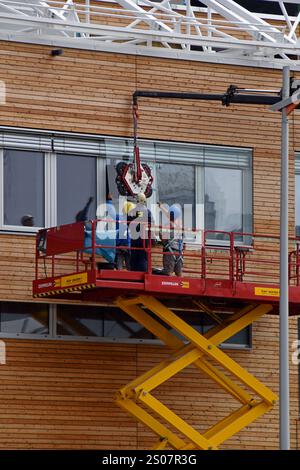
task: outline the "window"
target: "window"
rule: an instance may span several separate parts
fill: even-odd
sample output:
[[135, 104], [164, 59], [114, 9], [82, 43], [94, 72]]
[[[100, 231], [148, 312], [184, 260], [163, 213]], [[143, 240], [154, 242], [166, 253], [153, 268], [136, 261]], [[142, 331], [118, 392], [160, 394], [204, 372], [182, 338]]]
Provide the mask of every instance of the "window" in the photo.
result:
[[[0, 133], [0, 193], [4, 202], [0, 206], [0, 225], [3, 230], [33, 231], [40, 227], [57, 225], [74, 222], [77, 213], [84, 208], [89, 198], [93, 196], [93, 201], [89, 208], [88, 218], [95, 218], [98, 206], [105, 201], [109, 192], [115, 204], [118, 200], [118, 192], [116, 182], [116, 167], [119, 161], [131, 161], [133, 153], [132, 140], [122, 138], [67, 135], [56, 133], [32, 131], [18, 133], [6, 130]], [[140, 151], [142, 162], [149, 165], [154, 176], [153, 195], [148, 201], [149, 205], [159, 202], [171, 205], [176, 203], [184, 207], [183, 216], [186, 227], [216, 231], [227, 231], [252, 232], [252, 149], [214, 146], [195, 144], [140, 140]], [[33, 223], [22, 223], [22, 216], [32, 216]], [[217, 239], [222, 237], [211, 232], [207, 238]], [[117, 204], [116, 211], [120, 210]]]
[[[208, 146], [192, 144], [140, 141], [140, 153], [142, 161], [152, 165], [154, 177], [154, 190], [150, 203], [161, 202], [170, 205], [177, 203], [183, 208], [183, 216], [186, 222], [185, 226], [215, 231], [233, 231], [247, 233], [252, 233], [252, 151], [248, 149]], [[117, 152], [116, 141], [106, 141], [106, 147], [107, 153], [110, 157], [107, 171], [109, 192], [116, 200], [117, 192], [115, 180], [115, 167], [120, 158], [120, 153], [123, 155], [123, 161], [127, 160], [131, 152], [130, 145], [122, 146], [122, 152]], [[226, 238], [226, 235], [209, 233], [207, 238]]]
[[62, 336], [76, 336], [103, 337], [103, 319], [101, 313], [100, 315], [101, 308], [87, 306], [83, 307], [67, 305], [57, 305], [57, 325], [56, 334]]
[[114, 307], [95, 307], [85, 306], [85, 307], [69, 305], [57, 305], [57, 335], [62, 336], [96, 337], [101, 338], [109, 338], [113, 340], [120, 339], [155, 339], [152, 335], [140, 325], [119, 309]]
[[[223, 344], [223, 348], [252, 348], [252, 329], [250, 325], [226, 340]], [[216, 322], [214, 322], [210, 316], [204, 314], [202, 320], [202, 332], [204, 333], [212, 328], [216, 326]], [[220, 318], [224, 319], [225, 314], [219, 314]]]
[[25, 335], [29, 334], [38, 335], [49, 335], [49, 317], [48, 306], [44, 304], [5, 302], [0, 302], [0, 330], [1, 334], [10, 334]]
[[[196, 227], [195, 209], [196, 197], [195, 169], [193, 166], [181, 164], [158, 163], [156, 167], [156, 175], [157, 183], [156, 188], [159, 201], [170, 206], [177, 204], [184, 209], [184, 214], [186, 218], [186, 222], [190, 228]], [[189, 216], [186, 214], [189, 209]]]
[[150, 332], [141, 325], [133, 320], [130, 316], [126, 315], [124, 312], [117, 309], [112, 309], [105, 312], [104, 319], [104, 336], [108, 338], [121, 338], [144, 339], [150, 339], [154, 340], [155, 338]]
[[45, 189], [44, 178], [44, 155], [40, 152], [5, 149], [3, 156], [3, 165], [4, 195], [3, 199], [4, 203], [4, 225], [13, 226], [17, 226], [22, 225], [22, 218], [27, 215], [33, 216], [33, 225], [39, 227], [43, 227], [45, 222], [44, 207], [44, 193]]
[[6, 130], [1, 133], [0, 129], [0, 194], [3, 202], [0, 206], [0, 226], [3, 230], [26, 231], [33, 232], [42, 227], [74, 222], [77, 213], [84, 208], [88, 200], [92, 195], [93, 201], [89, 208], [88, 217], [95, 218], [96, 214], [96, 204], [105, 200], [105, 159], [103, 153], [103, 139], [91, 137], [87, 140], [48, 132], [29, 131], [25, 133]]
[[[162, 344], [150, 332], [117, 307], [111, 306], [102, 306], [54, 304], [25, 303], [11, 302], [0, 302], [0, 337], [13, 337], [38, 339], [45, 338], [49, 339], [106, 342], [150, 342], [154, 344]], [[185, 311], [174, 312], [201, 333], [205, 333], [216, 324], [207, 314]], [[238, 348], [251, 348], [251, 327], [247, 327], [224, 343], [223, 347]]]
[[97, 161], [95, 157], [91, 157], [65, 154], [57, 154], [57, 224], [60, 225], [74, 222], [77, 212], [84, 207], [90, 196], [94, 198], [89, 210], [90, 217], [95, 217], [97, 197], [96, 188], [97, 183], [96, 178], [97, 173], [96, 164]]
[[230, 231], [241, 232], [243, 228], [242, 190], [242, 171], [237, 169], [205, 168], [205, 228], [213, 230]]
[[[204, 334], [212, 328], [218, 325], [209, 315], [204, 313], [184, 311], [176, 311], [175, 313], [181, 318], [194, 328], [201, 334]], [[250, 326], [248, 326], [227, 340], [222, 344], [222, 348], [237, 348], [241, 349], [243, 348], [248, 349], [252, 347], [252, 330]], [[171, 331], [182, 339], [184, 339], [178, 333], [173, 330]], [[224, 318], [224, 314], [219, 314], [219, 318]], [[164, 325], [169, 329], [168, 325]]]
[[195, 204], [195, 172], [193, 167], [188, 165], [160, 163], [157, 166], [157, 190], [159, 197], [159, 199], [170, 206], [175, 203], [180, 204], [182, 207], [186, 204]]

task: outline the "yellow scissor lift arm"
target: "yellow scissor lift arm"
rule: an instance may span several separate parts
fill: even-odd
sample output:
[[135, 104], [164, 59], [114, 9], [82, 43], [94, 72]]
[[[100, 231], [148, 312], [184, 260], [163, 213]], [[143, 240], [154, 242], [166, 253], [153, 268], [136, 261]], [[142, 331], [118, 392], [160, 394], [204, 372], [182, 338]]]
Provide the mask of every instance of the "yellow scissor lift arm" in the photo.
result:
[[[168, 447], [179, 450], [188, 449], [217, 449], [219, 445], [272, 408], [278, 397], [274, 393], [232, 359], [218, 347], [223, 342], [249, 325], [265, 314], [271, 311], [273, 307], [269, 304], [249, 305], [202, 335], [173, 312], [152, 296], [141, 295], [133, 298], [118, 297], [115, 304], [166, 344], [173, 352], [169, 357], [122, 388], [117, 395], [117, 404], [131, 414], [138, 420], [150, 428], [159, 438], [156, 449]], [[240, 403], [240, 407], [202, 434], [168, 408], [151, 394], [154, 389], [191, 364], [195, 366], [211, 378]], [[180, 339], [161, 323], [161, 321], [180, 334], [187, 342]], [[228, 377], [228, 372], [249, 391], [249, 392]], [[220, 366], [225, 370], [226, 374], [220, 371]], [[145, 309], [152, 312], [150, 316]]]

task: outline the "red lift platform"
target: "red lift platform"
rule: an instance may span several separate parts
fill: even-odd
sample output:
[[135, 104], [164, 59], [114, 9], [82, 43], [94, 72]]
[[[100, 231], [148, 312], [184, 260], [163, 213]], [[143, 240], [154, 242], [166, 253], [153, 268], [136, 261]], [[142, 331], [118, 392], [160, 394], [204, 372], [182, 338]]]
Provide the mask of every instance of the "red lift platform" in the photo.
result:
[[[101, 256], [107, 249], [114, 256], [115, 245], [105, 239], [99, 241], [97, 228], [106, 221], [95, 220], [87, 223], [78, 223], [41, 230], [36, 237], [36, 272], [33, 284], [33, 295], [38, 298], [69, 299], [101, 304], [106, 301], [112, 302], [160, 339], [172, 351], [166, 359], [120, 389], [115, 402], [137, 420], [150, 428], [158, 439], [154, 449], [216, 449], [226, 440], [265, 413], [272, 409], [278, 397], [268, 388], [224, 352], [219, 345], [264, 315], [278, 313], [279, 297], [279, 237], [265, 234], [242, 234], [208, 230], [200, 231], [190, 231], [185, 238], [183, 251], [184, 269], [182, 277], [153, 274], [153, 268], [162, 267], [162, 247], [152, 242], [150, 236], [142, 248], [132, 248], [146, 251], [148, 260], [148, 272], [115, 271]], [[239, 407], [212, 426], [201, 433], [168, 408], [151, 393], [154, 389], [191, 364], [208, 376], [239, 403]], [[299, 246], [300, 241], [291, 238], [289, 255], [290, 315], [296, 315], [300, 303]], [[174, 307], [184, 310], [192, 303], [200, 315], [204, 312], [214, 319], [216, 326], [202, 335], [173, 311]], [[150, 232], [159, 230], [163, 227], [152, 227]]]
[[[191, 231], [183, 247], [184, 268], [182, 277], [152, 274], [153, 267], [162, 267], [162, 247], [152, 243], [151, 236], [142, 249], [147, 252], [148, 262], [148, 272], [117, 271], [106, 267], [112, 268], [97, 252], [108, 248], [107, 242], [97, 242], [96, 231], [97, 225], [106, 221], [95, 220], [88, 223], [75, 223], [42, 230], [37, 234], [36, 249], [36, 269], [33, 284], [33, 297], [48, 297], [64, 299], [76, 299], [84, 301], [99, 301], [106, 298], [113, 299], [120, 295], [137, 294], [152, 295], [159, 298], [194, 299], [204, 298], [208, 301], [215, 299], [256, 303], [273, 303], [273, 313], [277, 313], [279, 300], [279, 237], [266, 234], [250, 234], [207, 230], [199, 231]], [[297, 314], [300, 301], [300, 240], [291, 239], [289, 260], [290, 298], [290, 315]], [[87, 225], [90, 233], [90, 243], [86, 241]], [[151, 228], [158, 231], [161, 227]]]

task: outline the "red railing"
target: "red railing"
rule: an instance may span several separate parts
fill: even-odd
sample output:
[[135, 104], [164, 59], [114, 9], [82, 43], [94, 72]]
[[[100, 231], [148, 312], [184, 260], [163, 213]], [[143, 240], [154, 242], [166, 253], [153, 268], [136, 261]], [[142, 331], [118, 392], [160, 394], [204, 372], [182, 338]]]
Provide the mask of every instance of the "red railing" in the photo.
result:
[[[232, 282], [262, 282], [272, 284], [279, 284], [279, 237], [268, 234], [240, 233], [211, 230], [176, 230], [176, 234], [180, 233], [183, 238], [183, 247], [182, 254], [184, 262], [183, 277], [200, 277], [206, 279], [226, 279]], [[168, 252], [156, 241], [159, 233], [173, 231], [169, 227], [152, 225], [150, 228], [146, 222], [136, 222], [147, 237], [142, 237], [141, 246], [115, 245], [113, 238], [108, 244], [108, 237], [99, 239], [98, 234], [109, 234], [109, 224], [114, 228], [115, 220], [99, 219], [84, 223], [78, 223], [42, 230], [37, 234], [36, 243], [36, 279], [53, 277], [75, 272], [113, 268], [113, 261], [110, 263], [104, 260], [101, 250], [110, 251], [112, 258], [117, 249], [127, 249], [131, 252], [136, 251], [143, 251], [147, 257], [147, 273], [151, 275], [153, 268], [162, 267], [162, 255], [174, 256]], [[300, 286], [300, 240], [291, 237], [289, 255], [289, 275], [290, 285]], [[125, 220], [119, 224], [128, 224]]]

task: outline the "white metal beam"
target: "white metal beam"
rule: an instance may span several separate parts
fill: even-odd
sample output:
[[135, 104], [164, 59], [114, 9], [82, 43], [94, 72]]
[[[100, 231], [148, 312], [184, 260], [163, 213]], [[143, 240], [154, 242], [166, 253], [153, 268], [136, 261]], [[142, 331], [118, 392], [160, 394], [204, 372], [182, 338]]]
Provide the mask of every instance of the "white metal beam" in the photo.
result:
[[80, 4], [70, 0], [0, 0], [0, 37], [17, 42], [22, 37], [24, 41], [48, 44], [67, 37], [72, 47], [94, 48], [97, 41], [97, 49], [105, 45], [105, 50], [111, 46], [112, 51], [119, 47], [119, 52], [132, 52], [136, 46], [136, 53], [166, 57], [176, 54], [182, 58], [191, 54], [199, 61], [212, 55], [213, 61], [228, 62], [230, 57], [255, 63], [269, 61], [277, 66], [282, 57], [282, 64], [287, 62], [300, 66], [300, 41], [299, 34], [300, 14], [295, 17], [289, 16], [286, 4], [299, 3], [292, 0], [271, 0], [277, 3], [282, 14], [269, 17], [243, 8], [235, 0], [200, 0], [208, 8], [197, 8], [191, 5], [190, 0], [186, 0], [186, 7], [173, 5], [171, 0], [154, 1], [150, 0], [139, 1], [135, 0], [104, 0], [91, 4], [89, 0]]

